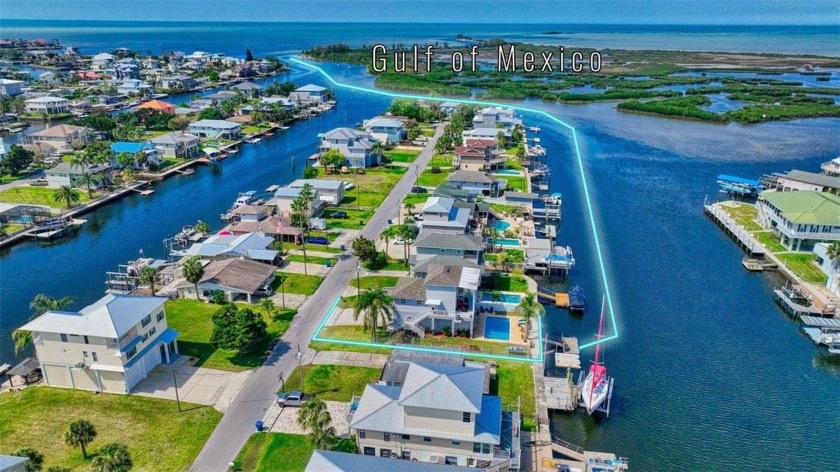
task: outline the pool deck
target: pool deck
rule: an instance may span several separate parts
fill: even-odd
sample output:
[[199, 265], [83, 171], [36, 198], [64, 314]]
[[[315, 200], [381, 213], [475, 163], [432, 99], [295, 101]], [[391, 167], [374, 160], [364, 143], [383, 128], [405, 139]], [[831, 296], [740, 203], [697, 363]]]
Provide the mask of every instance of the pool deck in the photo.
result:
[[[475, 318], [474, 329], [474, 339], [478, 340], [489, 341], [504, 344], [508, 344], [524, 346], [528, 346], [529, 344], [524, 335], [524, 329], [518, 325], [518, 321], [521, 316], [515, 315], [506, 316], [504, 315], [494, 315], [482, 314]], [[485, 323], [485, 319], [489, 317], [502, 318], [508, 318], [510, 322], [509, 329], [509, 339], [508, 341], [483, 337]], [[532, 328], [532, 333], [535, 331]]]

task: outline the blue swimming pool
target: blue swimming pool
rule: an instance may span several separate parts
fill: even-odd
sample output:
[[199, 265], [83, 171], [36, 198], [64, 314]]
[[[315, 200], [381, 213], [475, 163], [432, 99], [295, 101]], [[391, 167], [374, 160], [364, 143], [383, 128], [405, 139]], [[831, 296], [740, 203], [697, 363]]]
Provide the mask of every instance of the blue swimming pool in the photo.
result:
[[494, 220], [491, 226], [497, 230], [501, 232], [502, 232], [508, 229], [511, 225], [510, 223], [504, 221], [498, 220]]
[[501, 238], [495, 240], [495, 245], [506, 246], [519, 247], [520, 243], [519, 239], [511, 239]]
[[518, 171], [514, 170], [505, 169], [503, 170], [499, 170], [495, 171], [496, 174], [503, 175], [505, 175], [518, 176], [522, 174]]
[[[501, 302], [511, 304], [519, 304], [521, 300], [521, 296], [516, 294], [510, 294], [504, 293], [506, 294], [502, 294]], [[486, 292], [482, 294], [482, 301], [486, 302], [490, 302], [494, 301], [491, 293], [486, 293]]]
[[510, 320], [507, 318], [489, 316], [485, 318], [484, 333], [484, 337], [490, 339], [509, 341], [510, 337]]

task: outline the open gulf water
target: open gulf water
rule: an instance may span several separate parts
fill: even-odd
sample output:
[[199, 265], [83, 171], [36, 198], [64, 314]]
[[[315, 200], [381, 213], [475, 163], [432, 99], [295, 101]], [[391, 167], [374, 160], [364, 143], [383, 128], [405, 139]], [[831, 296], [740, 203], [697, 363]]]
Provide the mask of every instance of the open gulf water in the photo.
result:
[[[605, 345], [606, 365], [616, 384], [611, 417], [596, 421], [585, 415], [554, 415], [552, 428], [559, 436], [590, 449], [611, 451], [629, 458], [633, 470], [840, 471], [840, 368], [826, 359], [771, 300], [772, 289], [783, 282], [771, 274], [748, 274], [741, 266], [742, 251], [702, 213], [703, 200], [719, 198], [715, 178], [720, 172], [749, 177], [796, 168], [817, 172], [820, 163], [840, 155], [840, 119], [812, 119], [747, 126], [714, 124], [621, 113], [612, 104], [564, 105], [528, 101], [523, 105], [552, 112], [577, 129], [618, 321], [619, 338]], [[77, 296], [76, 309], [100, 298], [104, 291], [105, 271], [136, 257], [141, 247], [147, 256], [163, 256], [162, 240], [199, 219], [219, 225], [219, 215], [230, 206], [238, 192], [287, 183], [302, 174], [304, 159], [316, 149], [317, 134], [337, 126], [352, 126], [385, 110], [390, 100], [378, 95], [336, 89], [338, 107], [320, 117], [299, 122], [256, 145], [245, 145], [216, 171], [202, 166], [191, 176], [179, 176], [156, 184], [152, 197], [131, 196], [83, 217], [88, 220], [76, 236], [48, 245], [25, 242], [0, 255], [0, 362], [14, 361], [9, 334], [29, 317], [28, 303], [37, 292]], [[540, 137], [552, 169], [550, 191], [564, 194], [563, 217], [557, 243], [573, 247], [577, 263], [568, 280], [586, 288], [590, 310], [576, 318], [549, 306], [544, 328], [551, 334], [577, 335], [582, 341], [594, 339], [603, 288], [569, 133], [545, 119], [524, 114], [525, 123], [542, 127]], [[239, 55], [249, 42], [255, 54], [295, 50], [348, 37], [346, 41], [375, 42], [377, 32], [347, 34], [346, 25], [324, 26], [308, 37], [257, 46], [262, 29], [226, 44], [231, 26], [218, 26], [217, 35], [168, 31], [114, 33], [120, 29], [164, 28], [158, 25], [130, 24], [117, 26], [12, 24], [2, 21], [3, 36], [57, 38], [91, 52], [125, 47], [217, 51]], [[408, 30], [392, 28], [388, 40], [438, 38], [442, 41], [470, 28], [423, 29], [404, 25]], [[361, 67], [327, 63], [323, 67], [338, 80], [371, 87], [372, 80]], [[297, 66], [276, 80], [328, 85], [323, 77]], [[741, 50], [752, 43], [729, 40], [730, 50]], [[497, 33], [537, 31], [506, 25]], [[283, 38], [298, 30], [292, 24]], [[813, 40], [832, 39], [830, 32]], [[772, 32], [765, 43], [776, 42]]]

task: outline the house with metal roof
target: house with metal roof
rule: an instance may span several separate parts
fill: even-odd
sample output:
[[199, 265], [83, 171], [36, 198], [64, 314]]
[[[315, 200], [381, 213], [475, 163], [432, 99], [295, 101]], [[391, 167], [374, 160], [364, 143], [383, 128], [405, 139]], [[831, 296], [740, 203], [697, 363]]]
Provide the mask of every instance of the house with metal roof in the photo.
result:
[[[274, 197], [271, 201], [276, 207], [279, 214], [284, 215], [291, 215], [293, 202], [298, 198], [303, 188], [303, 184], [298, 187], [281, 187], [274, 192]], [[320, 190], [313, 187], [311, 190], [313, 195], [313, 199], [310, 203], [310, 217], [315, 217], [320, 215], [323, 210], [323, 205]]]
[[151, 141], [158, 150], [166, 157], [172, 157], [186, 159], [192, 158], [198, 156], [200, 152], [199, 143], [199, 138], [195, 135], [183, 132], [172, 132], [151, 139]]
[[757, 204], [759, 224], [766, 229], [770, 229], [781, 239], [781, 243], [790, 251], [811, 250], [817, 242], [840, 241], [840, 196], [828, 192], [802, 191], [781, 192], [777, 191], [765, 191], [760, 194]]
[[298, 88], [291, 92], [289, 98], [298, 103], [316, 105], [327, 101], [329, 96], [329, 90], [323, 87], [312, 84], [308, 84]]
[[497, 128], [499, 124], [506, 128], [512, 128], [522, 123], [520, 119], [515, 117], [514, 109], [499, 107], [489, 107], [477, 111], [474, 116], [473, 121], [474, 128]]
[[363, 126], [366, 132], [370, 134], [373, 138], [378, 140], [386, 144], [398, 143], [405, 138], [405, 127], [404, 122], [387, 117], [377, 117], [363, 122]]
[[359, 471], [374, 472], [392, 472], [398, 470], [404, 472], [481, 472], [485, 469], [467, 467], [461, 467], [449, 465], [415, 461], [402, 458], [395, 458], [391, 453], [386, 456], [377, 457], [368, 455], [347, 453], [334, 451], [314, 450], [304, 471], [305, 472], [355, 472]]
[[836, 194], [840, 193], [840, 176], [834, 176], [797, 170], [792, 170], [785, 173], [775, 173], [762, 179], [763, 182], [767, 184], [764, 188], [780, 191], [799, 191], [808, 190], [820, 192], [831, 192]]
[[0, 472], [28, 472], [26, 465], [28, 461], [28, 457], [24, 457], [4, 455], [0, 455]]
[[178, 332], [168, 327], [164, 305], [165, 299], [158, 297], [117, 294], [109, 294], [77, 312], [63, 311], [48, 311], [20, 328], [31, 333], [45, 384], [49, 386], [113, 393], [129, 393], [156, 365], [171, 363], [178, 354], [177, 340]]
[[363, 168], [378, 165], [380, 156], [379, 152], [374, 151], [377, 147], [378, 141], [368, 133], [345, 127], [340, 127], [319, 135], [320, 141], [319, 148], [319, 152], [324, 153], [330, 150], [336, 150], [342, 154], [345, 158], [345, 165], [352, 167], [359, 167]]
[[267, 249], [275, 239], [270, 236], [257, 232], [235, 235], [227, 231], [223, 231], [195, 244], [184, 250], [173, 251], [171, 255], [185, 257], [198, 256], [203, 259], [247, 258], [268, 263], [274, 262], [278, 255], [277, 251]]
[[21, 94], [24, 92], [20, 89], [24, 83], [23, 81], [10, 79], [0, 78], [0, 95], [12, 96], [16, 96]]
[[503, 411], [501, 398], [483, 393], [485, 369], [477, 366], [412, 362], [408, 367], [404, 382], [398, 385], [388, 385], [382, 382], [367, 385], [350, 417], [351, 432], [356, 438], [360, 453], [367, 456], [393, 457], [413, 461], [484, 468], [498, 466], [517, 470], [520, 466], [520, 417], [518, 412]]
[[452, 234], [464, 234], [468, 232], [469, 223], [471, 216], [470, 206], [457, 206], [455, 198], [432, 196], [425, 203], [422, 210], [422, 221], [418, 224], [421, 233], [426, 232], [434, 232]]
[[56, 188], [67, 185], [78, 188], [87, 188], [87, 184], [82, 184], [82, 175], [89, 174], [93, 179], [90, 183], [90, 188], [98, 188], [103, 186], [106, 180], [105, 172], [112, 166], [105, 164], [94, 164], [81, 166], [77, 166], [66, 162], [62, 162], [55, 166], [45, 171], [45, 176], [49, 186]]
[[443, 102], [438, 105], [438, 109], [448, 117], [450, 117], [458, 108], [459, 104], [452, 102]]
[[230, 87], [233, 90], [237, 90], [242, 92], [246, 95], [252, 97], [258, 96], [262, 92], [263, 88], [262, 86], [253, 82], [249, 81], [245, 81], [234, 85]]
[[414, 244], [415, 248], [415, 255], [410, 256], [409, 261], [411, 268], [415, 269], [429, 259], [436, 256], [452, 256], [468, 260], [480, 266], [483, 265], [484, 242], [481, 236], [462, 234], [450, 234], [434, 232], [424, 232], [419, 234]]
[[461, 170], [457, 170], [449, 175], [447, 178], [448, 185], [460, 189], [469, 191], [473, 195], [481, 195], [491, 197], [498, 197], [501, 187], [501, 182], [496, 180], [490, 175], [484, 172]]
[[309, 184], [313, 189], [318, 191], [320, 200], [328, 204], [336, 205], [340, 203], [344, 198], [345, 183], [343, 181], [324, 179], [297, 179], [288, 185], [289, 188], [302, 188], [305, 184]]
[[[231, 258], [209, 262], [204, 268], [203, 276], [197, 285], [202, 298], [207, 299], [211, 298], [215, 292], [221, 291], [229, 302], [233, 302], [243, 296], [248, 304], [252, 304], [252, 297], [256, 295], [268, 295], [272, 294], [271, 285], [274, 279], [276, 267], [271, 265], [240, 258]], [[181, 297], [196, 298], [195, 285], [185, 281], [176, 287]]]
[[68, 99], [57, 97], [46, 96], [25, 100], [25, 109], [26, 113], [48, 115], [67, 113], [70, 102]]
[[211, 120], [200, 120], [189, 125], [188, 129], [190, 133], [201, 138], [213, 138], [236, 139], [241, 136], [242, 128], [241, 124], [226, 120]]

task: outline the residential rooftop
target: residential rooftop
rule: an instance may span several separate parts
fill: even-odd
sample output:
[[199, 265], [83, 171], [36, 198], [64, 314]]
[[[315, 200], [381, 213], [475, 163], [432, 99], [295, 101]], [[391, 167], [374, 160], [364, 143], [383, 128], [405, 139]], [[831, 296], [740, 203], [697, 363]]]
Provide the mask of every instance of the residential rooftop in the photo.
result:
[[783, 212], [786, 219], [797, 224], [804, 224], [840, 226], [840, 196], [825, 192], [807, 191], [791, 191], [787, 192], [769, 191], [763, 191], [759, 196]]

